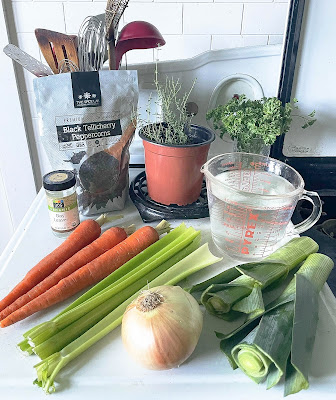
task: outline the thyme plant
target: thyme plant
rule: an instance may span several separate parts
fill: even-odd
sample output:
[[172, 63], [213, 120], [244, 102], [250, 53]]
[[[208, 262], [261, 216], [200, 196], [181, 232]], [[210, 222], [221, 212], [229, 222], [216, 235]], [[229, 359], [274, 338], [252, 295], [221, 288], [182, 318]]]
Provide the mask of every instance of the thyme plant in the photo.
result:
[[[182, 85], [179, 79], [175, 80], [174, 77], [166, 77], [164, 84], [160, 84], [158, 77], [158, 69], [156, 63], [154, 83], [159, 98], [155, 102], [150, 95], [146, 109], [147, 119], [139, 121], [142, 126], [142, 133], [150, 140], [160, 144], [182, 145], [188, 143], [189, 139], [187, 133], [193, 114], [189, 114], [186, 109], [187, 102], [195, 84], [195, 80], [189, 91], [181, 95]], [[152, 113], [151, 108], [153, 102], [161, 108], [161, 113]]]

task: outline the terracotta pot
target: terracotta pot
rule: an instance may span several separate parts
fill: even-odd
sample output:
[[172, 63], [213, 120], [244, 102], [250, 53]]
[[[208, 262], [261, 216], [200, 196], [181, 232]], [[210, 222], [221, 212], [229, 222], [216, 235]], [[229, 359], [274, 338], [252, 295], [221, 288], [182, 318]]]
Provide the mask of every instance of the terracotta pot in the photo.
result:
[[189, 135], [191, 139], [191, 144], [178, 146], [172, 145], [158, 144], [146, 138], [140, 130], [139, 135], [143, 140], [145, 152], [145, 164], [148, 193], [151, 199], [159, 203], [167, 205], [173, 204], [182, 205], [191, 204], [197, 200], [201, 191], [203, 179], [203, 175], [200, 171], [201, 166], [206, 162], [209, 149], [211, 143], [215, 137], [214, 133], [205, 127], [190, 124]]

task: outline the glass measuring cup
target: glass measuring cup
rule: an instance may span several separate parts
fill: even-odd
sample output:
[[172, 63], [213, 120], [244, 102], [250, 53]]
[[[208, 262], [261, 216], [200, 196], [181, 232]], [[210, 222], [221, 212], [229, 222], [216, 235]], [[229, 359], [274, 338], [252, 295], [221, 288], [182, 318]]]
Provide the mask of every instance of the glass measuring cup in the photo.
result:
[[304, 181], [300, 174], [290, 166], [278, 160], [259, 155], [247, 153], [228, 153], [214, 157], [202, 166], [201, 171], [205, 174], [206, 180], [212, 238], [217, 247], [223, 252], [234, 258], [248, 261], [265, 257], [274, 251], [274, 245], [281, 240], [284, 236], [297, 202], [301, 199], [309, 200], [313, 206], [312, 214], [305, 220], [292, 228], [297, 233], [302, 233], [311, 227], [320, 217], [322, 209], [321, 201], [317, 193], [304, 190]]

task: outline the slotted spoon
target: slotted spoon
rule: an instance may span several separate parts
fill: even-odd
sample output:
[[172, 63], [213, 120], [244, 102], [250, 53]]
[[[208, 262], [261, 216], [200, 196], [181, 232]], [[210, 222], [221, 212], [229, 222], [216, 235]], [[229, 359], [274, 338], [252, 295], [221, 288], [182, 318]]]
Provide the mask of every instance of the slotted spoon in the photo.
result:
[[42, 53], [46, 61], [54, 73], [57, 74], [59, 73], [60, 66], [63, 60], [68, 60], [74, 65], [78, 68], [79, 67], [77, 51], [77, 45], [76, 36], [68, 35], [61, 33], [44, 29], [35, 29], [35, 35]]

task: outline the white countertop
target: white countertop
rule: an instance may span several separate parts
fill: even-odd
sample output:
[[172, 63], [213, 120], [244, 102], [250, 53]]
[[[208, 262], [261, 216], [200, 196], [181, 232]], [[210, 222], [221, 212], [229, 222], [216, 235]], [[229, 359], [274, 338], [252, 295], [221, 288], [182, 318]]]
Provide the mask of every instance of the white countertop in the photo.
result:
[[[219, 341], [214, 334], [215, 330], [221, 331], [222, 321], [205, 313], [204, 325], [200, 340], [192, 356], [177, 369], [165, 371], [148, 371], [136, 365], [129, 357], [122, 345], [120, 335], [120, 328], [116, 329], [62, 370], [56, 379], [57, 391], [52, 395], [54, 399], [68, 400], [105, 399], [116, 398], [144, 400], [187, 399], [198, 400], [233, 397], [238, 400], [245, 399], [283, 399], [282, 384], [267, 391], [263, 385], [256, 385], [239, 370], [233, 371], [219, 349]], [[62, 240], [52, 235], [43, 189], [32, 204], [27, 214], [0, 258], [0, 298], [4, 297], [20, 278], [42, 258], [60, 244]], [[0, 330], [0, 376], [1, 400], [16, 400], [45, 399], [45, 393], [32, 383], [36, 376], [33, 367], [39, 360], [36, 356], [26, 357], [16, 348], [16, 344], [22, 340], [22, 334], [34, 325], [52, 317], [65, 307], [70, 300], [7, 328]], [[320, 296], [320, 315], [313, 356], [309, 390], [294, 395], [295, 400], [306, 399], [334, 399], [336, 391], [336, 300], [326, 284]], [[224, 260], [194, 275], [187, 284], [203, 280], [234, 264], [231, 260]], [[129, 200], [123, 213], [124, 217], [120, 223], [124, 226], [134, 223], [138, 227], [144, 225], [135, 207]], [[209, 241], [211, 249], [218, 255], [211, 242], [208, 218], [184, 222], [202, 231], [202, 242]], [[176, 227], [181, 221], [171, 220], [172, 227]]]

